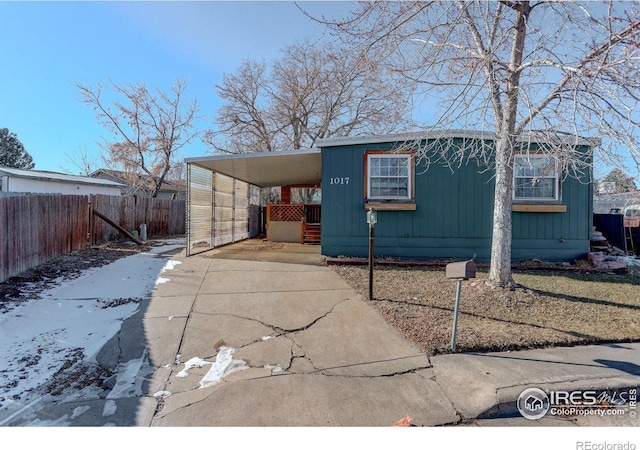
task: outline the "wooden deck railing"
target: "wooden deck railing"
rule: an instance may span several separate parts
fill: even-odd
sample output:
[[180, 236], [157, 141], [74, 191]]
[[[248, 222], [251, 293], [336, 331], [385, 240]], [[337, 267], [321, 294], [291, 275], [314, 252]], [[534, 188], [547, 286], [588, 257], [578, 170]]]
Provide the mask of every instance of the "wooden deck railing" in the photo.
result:
[[270, 222], [274, 221], [295, 222], [300, 222], [300, 243], [319, 243], [320, 237], [319, 235], [320, 231], [319, 227], [321, 216], [321, 205], [315, 204], [267, 204], [267, 228]]
[[267, 222], [274, 221], [278, 221], [301, 222], [304, 216], [304, 205], [300, 204], [267, 204]]

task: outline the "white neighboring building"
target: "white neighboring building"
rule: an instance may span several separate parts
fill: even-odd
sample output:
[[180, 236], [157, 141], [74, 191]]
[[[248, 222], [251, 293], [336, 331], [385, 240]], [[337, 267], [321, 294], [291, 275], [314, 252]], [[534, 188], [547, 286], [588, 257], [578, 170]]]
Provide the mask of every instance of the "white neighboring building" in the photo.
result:
[[47, 171], [43, 171], [19, 169], [0, 166], [0, 193], [17, 193], [81, 195], [101, 194], [105, 195], [120, 196], [124, 185], [113, 181]]

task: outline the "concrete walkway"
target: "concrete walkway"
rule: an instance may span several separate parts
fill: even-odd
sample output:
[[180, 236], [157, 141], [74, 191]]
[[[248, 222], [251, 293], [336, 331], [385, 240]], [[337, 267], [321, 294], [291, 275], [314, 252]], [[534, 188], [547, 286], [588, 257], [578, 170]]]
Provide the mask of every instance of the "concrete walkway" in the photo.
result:
[[[149, 391], [158, 401], [142, 403], [137, 426], [388, 426], [407, 416], [418, 426], [455, 425], [479, 418], [508, 417], [518, 425], [545, 424], [544, 420], [530, 421], [517, 415], [515, 400], [526, 387], [561, 389], [626, 388], [640, 385], [640, 343], [507, 353], [443, 355], [429, 358], [406, 340], [336, 274], [321, 264], [317, 247], [263, 247], [260, 241], [249, 241], [187, 258], [182, 254], [172, 258], [180, 262], [167, 276], [171, 281], [157, 286], [143, 322], [152, 363], [156, 368]], [[637, 425], [636, 418], [615, 418], [615, 425]]]

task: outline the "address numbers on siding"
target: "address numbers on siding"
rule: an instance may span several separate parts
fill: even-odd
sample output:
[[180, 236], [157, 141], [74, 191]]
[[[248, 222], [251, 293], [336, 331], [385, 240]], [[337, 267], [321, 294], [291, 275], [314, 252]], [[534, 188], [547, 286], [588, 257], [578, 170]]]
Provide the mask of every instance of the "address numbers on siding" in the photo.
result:
[[330, 184], [333, 185], [343, 185], [347, 184], [348, 186], [350, 179], [350, 177], [333, 177], [331, 178], [330, 179]]

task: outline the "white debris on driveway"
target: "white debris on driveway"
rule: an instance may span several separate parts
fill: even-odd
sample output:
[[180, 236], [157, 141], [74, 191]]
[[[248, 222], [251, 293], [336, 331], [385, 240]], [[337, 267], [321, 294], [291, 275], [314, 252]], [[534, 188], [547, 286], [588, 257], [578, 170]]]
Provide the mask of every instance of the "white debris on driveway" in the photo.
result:
[[200, 382], [200, 387], [204, 388], [213, 386], [220, 382], [223, 378], [235, 372], [249, 368], [245, 361], [232, 359], [235, 349], [228, 347], [220, 347], [215, 362], [209, 362], [198, 357], [192, 358], [185, 362], [185, 366], [175, 377], [188, 377], [190, 369], [199, 368], [209, 364], [212, 366]]

